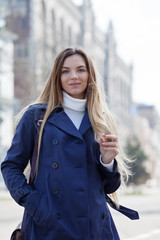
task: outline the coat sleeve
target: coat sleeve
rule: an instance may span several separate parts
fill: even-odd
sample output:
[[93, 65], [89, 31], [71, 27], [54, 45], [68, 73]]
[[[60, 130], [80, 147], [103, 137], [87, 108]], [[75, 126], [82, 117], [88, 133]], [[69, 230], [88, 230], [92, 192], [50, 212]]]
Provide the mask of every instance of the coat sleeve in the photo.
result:
[[118, 171], [117, 161], [115, 160], [114, 159], [114, 164], [113, 169], [112, 171], [107, 169], [108, 168], [106, 168], [100, 163], [99, 162], [99, 167], [103, 183], [104, 191], [106, 194], [110, 194], [116, 191], [119, 187], [121, 183], [120, 177], [120, 173]]
[[[11, 195], [16, 202], [21, 205], [25, 207], [28, 213], [33, 216], [36, 209], [39, 203], [41, 194], [37, 191], [33, 190], [31, 186], [27, 182], [27, 180], [23, 173], [26, 166], [31, 158], [33, 152], [34, 144], [34, 130], [35, 132], [34, 123], [34, 112], [33, 108], [29, 108], [24, 114], [21, 119], [18, 125], [10, 147], [4, 160], [1, 165], [1, 169], [4, 180], [7, 187]], [[27, 201], [23, 201], [26, 197]]]

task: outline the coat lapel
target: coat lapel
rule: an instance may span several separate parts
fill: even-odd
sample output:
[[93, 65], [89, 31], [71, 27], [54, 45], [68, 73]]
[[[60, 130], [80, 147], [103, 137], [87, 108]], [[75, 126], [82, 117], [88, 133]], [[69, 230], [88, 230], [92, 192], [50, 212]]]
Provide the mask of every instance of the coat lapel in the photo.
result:
[[81, 123], [79, 130], [82, 136], [91, 126], [91, 123], [89, 119], [88, 111], [86, 108], [86, 111]]
[[[79, 130], [77, 130], [77, 129], [66, 113], [64, 112], [63, 108], [58, 108], [58, 111], [53, 111], [53, 112], [50, 116], [47, 121], [48, 122], [52, 124], [69, 134], [81, 139], [83, 139], [82, 135], [91, 127], [91, 124], [88, 115], [88, 111], [86, 110], [85, 114], [82, 120]], [[59, 111], [60, 110], [62, 111]]]
[[58, 113], [54, 112], [51, 115], [48, 119], [48, 122], [52, 124], [69, 134], [78, 138], [83, 139], [80, 133], [75, 126], [66, 113], [65, 113], [63, 109], [62, 110], [62, 111]]

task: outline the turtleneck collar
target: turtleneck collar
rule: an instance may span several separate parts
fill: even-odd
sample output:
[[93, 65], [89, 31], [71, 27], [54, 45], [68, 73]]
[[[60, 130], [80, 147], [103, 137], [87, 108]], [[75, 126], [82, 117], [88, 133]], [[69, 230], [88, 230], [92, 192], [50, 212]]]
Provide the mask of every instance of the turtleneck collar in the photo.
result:
[[69, 95], [64, 91], [63, 92], [63, 107], [69, 109], [76, 110], [74, 111], [84, 112], [86, 107], [86, 104], [87, 100], [85, 99], [80, 99], [74, 98]]

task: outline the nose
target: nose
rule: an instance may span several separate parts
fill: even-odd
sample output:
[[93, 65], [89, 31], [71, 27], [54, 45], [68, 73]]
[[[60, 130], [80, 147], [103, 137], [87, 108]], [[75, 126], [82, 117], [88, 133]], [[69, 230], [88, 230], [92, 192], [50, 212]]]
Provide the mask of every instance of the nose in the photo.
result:
[[77, 79], [77, 75], [76, 71], [72, 71], [71, 74], [71, 79]]

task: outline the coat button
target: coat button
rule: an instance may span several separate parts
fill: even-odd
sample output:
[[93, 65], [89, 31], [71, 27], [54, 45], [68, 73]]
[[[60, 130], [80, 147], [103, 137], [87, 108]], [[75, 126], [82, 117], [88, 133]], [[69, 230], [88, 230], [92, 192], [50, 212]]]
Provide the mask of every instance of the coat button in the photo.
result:
[[102, 219], [105, 219], [107, 216], [105, 213], [102, 215]]
[[54, 195], [56, 195], [60, 192], [59, 191], [58, 189], [54, 189], [53, 192]]
[[51, 142], [55, 145], [57, 145], [59, 143], [58, 139], [53, 139], [53, 142]]
[[53, 170], [54, 169], [57, 169], [58, 167], [58, 165], [55, 161], [52, 165]]
[[62, 217], [60, 213], [57, 213], [56, 215], [56, 219], [60, 220]]

